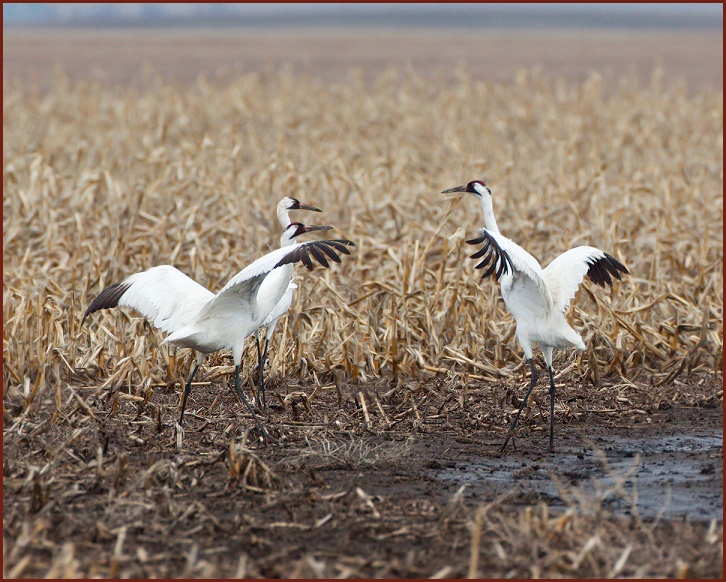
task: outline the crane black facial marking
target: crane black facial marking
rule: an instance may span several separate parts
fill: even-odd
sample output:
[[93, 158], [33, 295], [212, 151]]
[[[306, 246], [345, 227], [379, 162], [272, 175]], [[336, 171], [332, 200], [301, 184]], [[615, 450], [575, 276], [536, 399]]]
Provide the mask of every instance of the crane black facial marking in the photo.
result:
[[291, 204], [286, 208], [289, 210], [305, 210], [317, 212], [323, 212], [318, 208], [307, 204], [301, 203], [297, 198], [290, 198]]
[[288, 226], [286, 230], [291, 228], [295, 228], [292, 235], [292, 239], [304, 233], [305, 231], [305, 225], [299, 222], [291, 222]]
[[479, 185], [489, 191], [489, 189], [483, 181], [479, 180], [473, 180], [467, 184], [466, 191], [473, 194], [477, 196], [481, 196], [480, 192], [475, 189], [475, 185]]
[[295, 230], [291, 236], [292, 239], [304, 233], [309, 232], [320, 231], [333, 230], [332, 226], [305, 225], [299, 222], [293, 222], [285, 229], [295, 228]]

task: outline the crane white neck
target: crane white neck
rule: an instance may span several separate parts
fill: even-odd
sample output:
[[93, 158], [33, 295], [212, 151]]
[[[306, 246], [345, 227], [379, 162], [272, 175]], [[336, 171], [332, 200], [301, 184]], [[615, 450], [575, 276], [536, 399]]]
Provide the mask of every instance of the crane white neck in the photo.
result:
[[280, 225], [284, 229], [290, 224], [290, 220], [289, 213], [287, 206], [290, 200], [287, 197], [278, 203], [277, 210], [277, 215]]
[[500, 232], [497, 225], [493, 210], [493, 200], [490, 192], [484, 192], [479, 196], [484, 216], [485, 224], [486, 228], [491, 232], [499, 234]]
[[289, 229], [285, 229], [281, 235], [280, 240], [280, 248], [290, 246], [295, 243], [293, 236], [296, 230], [294, 227]]

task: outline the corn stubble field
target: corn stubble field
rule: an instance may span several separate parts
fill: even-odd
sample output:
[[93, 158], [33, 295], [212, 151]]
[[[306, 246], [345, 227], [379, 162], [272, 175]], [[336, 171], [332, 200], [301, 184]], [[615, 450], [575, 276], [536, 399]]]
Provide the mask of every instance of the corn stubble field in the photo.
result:
[[[228, 84], [177, 86], [151, 76], [137, 89], [57, 78], [51, 91], [41, 95], [19, 82], [4, 83], [3, 152], [4, 569], [6, 576], [547, 576], [719, 576], [722, 572], [722, 518], [703, 521], [640, 516], [631, 473], [614, 476], [610, 489], [589, 494], [557, 473], [559, 450], [597, 448], [588, 437], [618, 434], [634, 441], [683, 419], [720, 418], [722, 404], [723, 296], [723, 93], [707, 90], [690, 94], [680, 85], [662, 88], [656, 71], [649, 87], [624, 77], [615, 87], [603, 87], [597, 75], [580, 84], [521, 70], [509, 84], [475, 81], [462, 69], [453, 85], [392, 69], [368, 84], [356, 73], [331, 86], [283, 69], [273, 74], [250, 74]], [[172, 264], [215, 292], [242, 267], [280, 244], [274, 205], [285, 195], [322, 208], [323, 214], [294, 213], [294, 220], [336, 226], [330, 238], [350, 238], [357, 246], [329, 270], [296, 268], [297, 295], [271, 343], [269, 374], [272, 406], [262, 421], [283, 446], [263, 446], [249, 415], [230, 390], [234, 370], [229, 352], [208, 357], [189, 400], [183, 436], [175, 433], [182, 385], [193, 359], [190, 351], [159, 346], [163, 335], [129, 310], [103, 311], [79, 326], [85, 308], [104, 287], [156, 264]], [[500, 229], [545, 264], [569, 247], [588, 243], [612, 254], [632, 272], [611, 290], [584, 283], [567, 317], [588, 345], [586, 352], [557, 352], [556, 453], [546, 456], [547, 382], [541, 380], [519, 428], [518, 451], [496, 452], [530, 379], [515, 337], [515, 326], [492, 279], [481, 281], [466, 241], [484, 222], [475, 199], [445, 197], [439, 191], [477, 178], [491, 185]], [[486, 462], [529, 461], [557, 482], [558, 503], [511, 483], [492, 494], [473, 496], [429, 476], [450, 451], [480, 455]], [[256, 388], [256, 352], [251, 342], [243, 368], [248, 394]], [[626, 513], [615, 513], [605, 502], [614, 496], [632, 502]], [[710, 470], [720, 489], [723, 469], [718, 456]]]

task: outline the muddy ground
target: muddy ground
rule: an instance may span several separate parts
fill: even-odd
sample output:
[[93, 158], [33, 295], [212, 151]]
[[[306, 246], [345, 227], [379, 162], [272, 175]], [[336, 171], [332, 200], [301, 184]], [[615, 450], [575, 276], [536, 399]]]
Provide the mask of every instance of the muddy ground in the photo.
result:
[[[192, 395], [180, 448], [175, 427], [179, 388], [157, 387], [147, 401], [126, 397], [127, 387], [109, 391], [77, 385], [62, 414], [54, 416], [54, 398], [28, 416], [6, 401], [4, 467], [5, 573], [18, 576], [68, 575], [103, 576], [385, 576], [465, 576], [471, 572], [493, 576], [603, 576], [628, 544], [635, 549], [622, 568], [621, 575], [661, 575], [718, 576], [722, 566], [722, 378], [705, 376], [652, 389], [605, 380], [599, 389], [578, 380], [558, 381], [556, 452], [547, 454], [548, 399], [546, 387], [538, 387], [513, 448], [501, 455], [497, 450], [526, 383], [515, 380], [496, 386], [458, 383], [441, 378], [417, 383], [387, 381], [373, 387], [332, 379], [317, 386], [271, 378], [272, 404], [263, 421], [281, 445], [261, 445], [258, 431], [224, 380], [200, 384]], [[593, 531], [602, 545], [595, 560], [575, 559]], [[566, 521], [570, 541], [551, 539]], [[624, 535], [622, 547], [606, 536]], [[477, 527], [477, 510], [487, 517]]]

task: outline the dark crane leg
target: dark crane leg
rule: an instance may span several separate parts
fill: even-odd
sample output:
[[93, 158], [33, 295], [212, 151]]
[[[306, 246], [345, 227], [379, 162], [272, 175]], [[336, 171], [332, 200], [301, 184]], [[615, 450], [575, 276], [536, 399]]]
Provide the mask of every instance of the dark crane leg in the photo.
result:
[[183, 419], [187, 400], [191, 390], [192, 381], [196, 373], [202, 362], [198, 359], [191, 373], [185, 386], [182, 398], [181, 412], [178, 424], [181, 426]]
[[531, 370], [531, 382], [527, 393], [507, 434], [504, 441], [499, 450], [500, 452], [504, 452], [505, 448], [513, 434], [521, 414], [538, 379], [538, 376], [532, 359], [529, 359], [529, 362]]
[[554, 452], [553, 440], [554, 430], [554, 413], [555, 391], [554, 375], [553, 370], [551, 366], [549, 366], [550, 384], [550, 430], [549, 447], [548, 451], [551, 453]]
[[259, 373], [259, 382], [258, 386], [259, 400], [260, 405], [262, 406], [263, 412], [267, 412], [267, 406], [265, 389], [264, 384], [264, 376], [263, 372], [268, 350], [269, 342], [266, 336], [265, 341], [265, 347], [264, 352], [261, 351], [260, 346], [259, 337], [256, 335], [256, 341], [258, 357]]
[[240, 365], [235, 365], [235, 389], [245, 405], [251, 413], [253, 418], [260, 429], [264, 439], [274, 443], [279, 444], [277, 440], [270, 436], [260, 421], [247, 400], [241, 387], [240, 376]]

